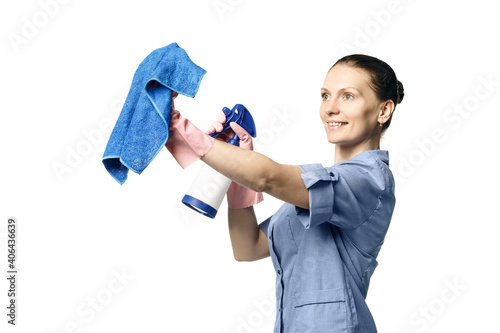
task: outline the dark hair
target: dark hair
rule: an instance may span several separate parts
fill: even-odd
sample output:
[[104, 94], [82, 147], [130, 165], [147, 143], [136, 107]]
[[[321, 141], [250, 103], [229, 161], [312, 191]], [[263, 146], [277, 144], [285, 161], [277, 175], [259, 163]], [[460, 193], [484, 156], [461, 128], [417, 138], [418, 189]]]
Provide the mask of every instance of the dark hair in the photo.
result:
[[[365, 70], [371, 79], [369, 84], [380, 101], [393, 100], [396, 109], [396, 105], [402, 102], [404, 95], [404, 91], [403, 84], [398, 80], [394, 71], [387, 63], [377, 58], [371, 56], [360, 54], [353, 54], [345, 56], [337, 61], [330, 69], [339, 64], [346, 65]], [[388, 121], [383, 126], [383, 132], [389, 127], [392, 118], [392, 114]]]

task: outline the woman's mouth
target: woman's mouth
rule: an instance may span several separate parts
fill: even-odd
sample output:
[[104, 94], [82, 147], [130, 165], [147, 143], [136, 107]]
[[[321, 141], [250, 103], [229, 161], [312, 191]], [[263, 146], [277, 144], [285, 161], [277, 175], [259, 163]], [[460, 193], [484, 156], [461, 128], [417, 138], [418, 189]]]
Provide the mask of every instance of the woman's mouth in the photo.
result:
[[329, 127], [337, 128], [340, 127], [344, 126], [348, 124], [348, 122], [327, 122], [329, 121], [326, 122]]

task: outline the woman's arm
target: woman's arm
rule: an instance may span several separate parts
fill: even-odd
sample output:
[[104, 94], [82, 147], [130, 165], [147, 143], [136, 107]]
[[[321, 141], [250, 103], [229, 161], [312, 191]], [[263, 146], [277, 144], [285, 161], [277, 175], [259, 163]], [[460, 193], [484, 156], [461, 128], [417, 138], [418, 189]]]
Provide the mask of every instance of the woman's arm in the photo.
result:
[[267, 237], [263, 231], [258, 226], [253, 206], [241, 209], [228, 209], [228, 220], [230, 237], [233, 250], [234, 258], [238, 261], [254, 261], [270, 256]]
[[249, 150], [244, 149], [216, 140], [208, 152], [200, 159], [219, 172], [234, 181], [248, 188], [258, 192], [264, 192], [281, 200], [302, 208], [309, 209], [309, 193], [302, 180], [301, 175], [303, 172], [301, 168], [297, 166], [280, 164], [259, 153]]

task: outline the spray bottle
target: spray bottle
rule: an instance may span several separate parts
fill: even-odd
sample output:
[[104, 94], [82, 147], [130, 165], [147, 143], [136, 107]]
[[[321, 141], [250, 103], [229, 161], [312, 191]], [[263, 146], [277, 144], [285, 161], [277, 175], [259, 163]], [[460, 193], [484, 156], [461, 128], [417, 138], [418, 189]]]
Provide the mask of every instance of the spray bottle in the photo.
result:
[[[232, 181], [209, 166], [205, 164], [190, 187], [181, 202], [196, 211], [210, 218], [215, 218], [216, 215], [222, 201]], [[237, 104], [231, 109], [224, 107], [223, 111], [226, 116], [226, 120], [224, 124], [222, 132], [216, 132], [209, 135], [215, 137], [230, 128], [230, 122], [235, 122], [247, 131], [252, 137], [256, 137], [256, 130], [253, 118], [249, 111], [241, 104]], [[227, 143], [237, 146], [239, 145], [239, 137], [235, 134]]]

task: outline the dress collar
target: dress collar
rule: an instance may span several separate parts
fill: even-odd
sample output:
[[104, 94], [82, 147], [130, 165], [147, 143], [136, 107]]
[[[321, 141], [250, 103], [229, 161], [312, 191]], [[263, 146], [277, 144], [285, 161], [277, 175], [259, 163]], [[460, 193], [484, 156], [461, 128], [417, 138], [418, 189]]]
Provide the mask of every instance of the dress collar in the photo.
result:
[[351, 160], [364, 160], [368, 158], [376, 158], [380, 160], [386, 164], [389, 165], [389, 154], [387, 150], [381, 150], [378, 149], [374, 150], [368, 150], [358, 154], [350, 159]]

